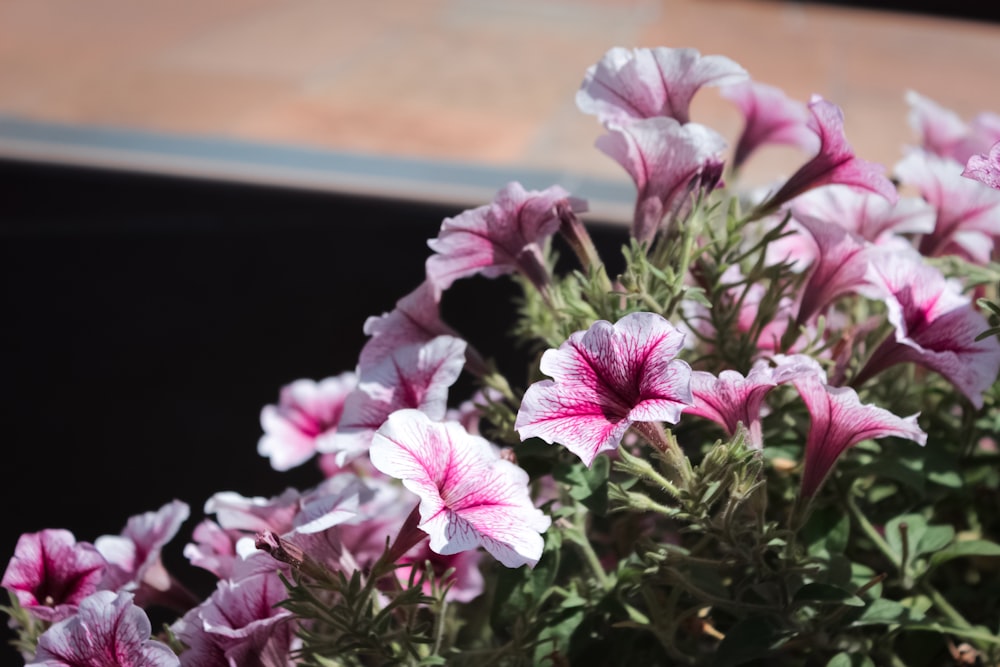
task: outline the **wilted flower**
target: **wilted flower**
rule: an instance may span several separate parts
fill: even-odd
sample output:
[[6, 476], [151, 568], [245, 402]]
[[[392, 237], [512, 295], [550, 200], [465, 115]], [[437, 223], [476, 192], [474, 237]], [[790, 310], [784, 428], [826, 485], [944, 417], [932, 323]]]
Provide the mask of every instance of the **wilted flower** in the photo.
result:
[[764, 360], [758, 361], [745, 377], [735, 370], [724, 370], [716, 376], [704, 371], [692, 371], [691, 384], [693, 405], [684, 409], [684, 413], [709, 419], [722, 425], [729, 436], [735, 436], [741, 423], [748, 430], [748, 445], [754, 449], [761, 449], [764, 445], [761, 428], [762, 409], [767, 393], [780, 384], [791, 381], [802, 375], [822, 373], [812, 358], [802, 355], [781, 356], [775, 366]]
[[109, 563], [101, 587], [110, 590], [126, 590], [135, 592], [137, 603], [144, 607], [154, 603], [177, 609], [184, 610], [197, 601], [196, 597], [174, 578], [164, 565], [161, 556], [161, 549], [173, 539], [190, 514], [190, 507], [181, 500], [174, 500], [155, 511], [134, 515], [128, 519], [125, 527], [119, 535], [103, 535], [94, 542], [95, 546]]

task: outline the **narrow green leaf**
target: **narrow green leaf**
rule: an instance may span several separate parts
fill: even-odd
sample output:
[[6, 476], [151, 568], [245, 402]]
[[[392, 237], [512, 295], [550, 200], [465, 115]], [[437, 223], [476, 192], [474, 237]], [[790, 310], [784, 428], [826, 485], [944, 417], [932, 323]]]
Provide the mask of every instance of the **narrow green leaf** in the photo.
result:
[[922, 612], [892, 600], [881, 598], [872, 602], [852, 625], [857, 626], [885, 624], [904, 624], [922, 620], [924, 616]]
[[809, 602], [842, 604], [847, 606], [864, 607], [866, 602], [852, 592], [835, 585], [819, 582], [811, 582], [798, 589], [792, 599], [796, 602]]
[[1000, 545], [986, 540], [967, 540], [953, 543], [933, 555], [930, 560], [930, 566], [935, 567], [943, 563], [956, 558], [973, 556], [986, 557], [1000, 557]]

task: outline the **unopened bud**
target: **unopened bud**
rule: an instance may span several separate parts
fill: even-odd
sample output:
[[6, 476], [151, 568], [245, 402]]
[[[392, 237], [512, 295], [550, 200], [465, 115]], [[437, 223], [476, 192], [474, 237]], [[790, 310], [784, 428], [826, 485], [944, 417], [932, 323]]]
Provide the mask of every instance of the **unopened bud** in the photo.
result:
[[304, 552], [298, 547], [284, 539], [272, 531], [268, 530], [260, 533], [257, 533], [255, 537], [255, 546], [259, 549], [265, 551], [277, 560], [288, 564], [298, 569], [304, 564]]

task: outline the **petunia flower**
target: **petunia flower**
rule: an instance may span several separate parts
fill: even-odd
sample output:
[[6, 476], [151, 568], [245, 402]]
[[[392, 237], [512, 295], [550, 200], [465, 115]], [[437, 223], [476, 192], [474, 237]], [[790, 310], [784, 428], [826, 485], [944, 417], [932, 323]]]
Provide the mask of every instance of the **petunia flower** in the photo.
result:
[[984, 265], [990, 261], [996, 237], [1000, 235], [1000, 192], [962, 175], [963, 166], [952, 159], [939, 157], [923, 150], [913, 149], [895, 165], [895, 175], [904, 186], [916, 189], [936, 212], [936, 222], [932, 231], [921, 236], [918, 247], [922, 255], [933, 257], [954, 254]]
[[182, 663], [166, 644], [151, 638], [151, 623], [144, 610], [133, 603], [133, 594], [126, 592], [98, 591], [81, 601], [76, 614], [53, 625], [39, 637], [35, 658], [25, 667], [177, 667]]
[[237, 543], [241, 536], [233, 531], [224, 529], [216, 522], [210, 519], [204, 519], [196, 525], [192, 532], [192, 541], [184, 546], [183, 554], [193, 566], [209, 571], [221, 580], [231, 577], [233, 565], [238, 558]]
[[990, 149], [988, 154], [974, 154], [967, 161], [961, 176], [975, 180], [991, 188], [1000, 190], [1000, 141], [997, 141]]
[[639, 422], [677, 422], [685, 408], [693, 404], [690, 365], [674, 358], [682, 347], [684, 335], [661, 316], [653, 313], [640, 312], [627, 315], [614, 324], [603, 320], [596, 321], [588, 330], [575, 332], [557, 349], [546, 350], [540, 361], [540, 370], [554, 379], [536, 382], [526, 391], [515, 421], [515, 427], [522, 440], [537, 436], [549, 443], [559, 443], [577, 455], [589, 467], [600, 452], [616, 450], [630, 425]]
[[910, 108], [908, 118], [911, 126], [918, 134], [921, 147], [932, 154], [964, 164], [974, 155], [986, 153], [992, 145], [1000, 141], [1000, 115], [990, 112], [979, 113], [966, 123], [956, 112], [942, 106], [935, 101], [910, 89], [904, 97]]
[[983, 393], [994, 383], [1000, 370], [1000, 343], [993, 335], [977, 342], [976, 337], [990, 327], [987, 320], [978, 312], [956, 284], [947, 280], [938, 269], [928, 264], [916, 253], [883, 252], [870, 266], [869, 279], [874, 288], [871, 295], [884, 300], [888, 309], [888, 318], [895, 330], [894, 336], [887, 339], [872, 353], [852, 383], [857, 386], [883, 370], [899, 363], [911, 362], [937, 372], [950, 382], [978, 408], [983, 405]]
[[598, 63], [588, 68], [583, 82], [576, 95], [576, 104], [582, 112], [597, 115], [601, 122], [611, 121], [624, 124], [632, 120], [655, 117], [670, 117], [683, 124], [689, 121], [691, 100], [702, 86], [717, 86], [744, 80], [747, 76], [746, 70], [727, 57], [716, 55], [702, 56], [697, 50], [690, 48], [642, 48], [629, 50], [621, 47], [615, 47], [608, 50]]
[[804, 324], [842, 295], [852, 292], [867, 285], [866, 278], [872, 244], [841, 227], [807, 215], [801, 215], [796, 219], [802, 227], [807, 230], [816, 244], [817, 254], [810, 268], [809, 276], [801, 292], [797, 323]]
[[340, 420], [346, 396], [357, 386], [357, 375], [349, 371], [334, 377], [329, 377], [317, 382], [310, 379], [300, 379], [281, 387], [279, 403], [267, 405], [261, 411], [260, 422], [264, 432], [258, 442], [258, 454], [269, 457], [272, 468], [279, 471], [286, 471], [299, 465], [312, 458], [321, 442], [332, 437]]
[[823, 374], [817, 363], [804, 355], [779, 356], [780, 362], [775, 366], [763, 360], [755, 364], [745, 377], [735, 370], [723, 370], [717, 376], [703, 371], [693, 371], [691, 377], [693, 405], [684, 409], [684, 414], [698, 416], [714, 421], [722, 426], [731, 438], [736, 433], [741, 422], [747, 430], [749, 447], [760, 450], [763, 446], [761, 418], [765, 396], [775, 387], [805, 374]]
[[102, 587], [111, 590], [121, 589], [135, 592], [137, 604], [144, 607], [157, 604], [184, 611], [199, 600], [168, 572], [161, 559], [161, 548], [173, 539], [190, 514], [190, 507], [179, 499], [163, 505], [159, 510], [135, 515], [129, 518], [125, 527], [119, 535], [103, 535], [93, 543], [109, 564]]
[[440, 294], [430, 280], [425, 279], [418, 287], [397, 301], [393, 310], [378, 316], [371, 316], [364, 322], [363, 331], [369, 338], [363, 347], [359, 357], [358, 367], [370, 368], [399, 348], [414, 343], [425, 343], [439, 335], [450, 335], [459, 337], [455, 331], [440, 319]]
[[884, 174], [884, 166], [856, 157], [844, 134], [842, 112], [839, 107], [815, 94], [808, 106], [812, 115], [809, 125], [818, 136], [820, 144], [819, 152], [810, 160], [789, 177], [781, 187], [763, 203], [758, 206], [758, 215], [776, 210], [782, 205], [808, 190], [828, 184], [842, 184], [870, 191], [884, 197], [893, 203], [899, 198], [895, 186]]
[[783, 144], [797, 147], [814, 154], [818, 147], [818, 138], [808, 125], [809, 113], [805, 104], [790, 98], [780, 88], [751, 80], [721, 86], [720, 94], [734, 102], [743, 115], [744, 125], [733, 154], [732, 163], [734, 169], [738, 169], [754, 151], [765, 144]]
[[668, 224], [682, 215], [690, 206], [691, 196], [698, 190], [710, 191], [718, 185], [722, 169], [722, 154], [727, 144], [721, 135], [707, 127], [694, 123], [682, 124], [672, 118], [656, 117], [621, 125], [610, 123], [606, 125], [608, 132], [597, 139], [595, 146], [623, 166], [635, 183], [637, 194], [632, 226], [632, 236], [640, 241], [648, 242], [652, 240], [663, 223]]
[[220, 581], [212, 595], [173, 624], [170, 629], [187, 648], [180, 656], [184, 665], [217, 665], [265, 667], [289, 667], [294, 664], [291, 652], [300, 644], [295, 635], [296, 628], [293, 613], [278, 604], [287, 598], [287, 589], [278, 574], [279, 568], [274, 560], [261, 555], [257, 563], [264, 563], [268, 566], [235, 581], [227, 580]]
[[457, 380], [464, 366], [466, 344], [463, 340], [450, 336], [439, 336], [424, 344], [412, 344], [396, 350], [387, 358], [361, 376], [357, 388], [347, 398], [338, 431], [328, 443], [323, 443], [321, 451], [335, 454], [338, 465], [357, 457], [366, 451], [374, 433], [393, 411], [405, 408], [418, 408], [437, 421], [445, 417], [449, 387]]
[[507, 567], [534, 566], [541, 556], [544, 544], [541, 535], [551, 524], [550, 518], [532, 505], [528, 485], [528, 475], [515, 464], [501, 457], [497, 449], [482, 437], [470, 435], [457, 422], [436, 422], [418, 410], [407, 409], [394, 412], [375, 435], [369, 452], [373, 465], [387, 475], [402, 480], [404, 486], [419, 496], [419, 528], [430, 536], [430, 550], [443, 555], [454, 554], [481, 546]]
[[935, 222], [936, 212], [925, 199], [913, 196], [900, 197], [895, 204], [878, 194], [844, 185], [828, 185], [805, 193], [794, 199], [788, 206], [794, 220], [806, 216], [824, 223], [839, 226], [867, 241], [877, 245], [897, 242], [901, 239], [909, 245], [910, 241], [900, 235], [907, 234], [922, 234], [932, 232]]
[[805, 449], [804, 467], [800, 490], [801, 497], [808, 499], [814, 496], [830, 472], [837, 459], [850, 447], [864, 440], [893, 436], [912, 440], [922, 445], [926, 443], [927, 436], [917, 424], [917, 414], [901, 418], [882, 408], [869, 404], [862, 404], [856, 392], [848, 387], [831, 387], [813, 374], [805, 374], [792, 381], [809, 410], [811, 421]]
[[445, 219], [436, 238], [428, 241], [428, 246], [435, 252], [426, 261], [426, 276], [434, 287], [436, 298], [456, 280], [478, 274], [490, 278], [519, 271], [541, 290], [547, 286], [549, 278], [542, 251], [542, 244], [561, 226], [556, 206], [567, 201], [574, 211], [585, 211], [587, 206], [583, 200], [572, 198], [558, 185], [542, 191], [526, 191], [519, 182], [511, 182], [499, 191], [490, 204], [467, 210], [452, 218]]
[[[398, 349], [414, 344], [425, 344], [438, 336], [445, 335], [459, 338], [460, 334], [441, 319], [440, 312], [441, 295], [429, 279], [425, 279], [416, 289], [397, 301], [393, 310], [378, 316], [371, 316], [364, 323], [363, 332], [370, 337], [362, 348], [356, 369], [359, 375], [366, 375], [380, 363]], [[466, 369], [474, 375], [481, 376], [488, 372], [488, 364], [474, 348], [466, 346]]]
[[39, 619], [51, 622], [58, 621], [73, 614], [83, 599], [98, 590], [108, 562], [92, 544], [77, 541], [70, 531], [62, 529], [46, 529], [38, 532], [21, 534], [17, 542], [14, 553], [6, 568], [0, 585], [15, 595], [20, 606]]

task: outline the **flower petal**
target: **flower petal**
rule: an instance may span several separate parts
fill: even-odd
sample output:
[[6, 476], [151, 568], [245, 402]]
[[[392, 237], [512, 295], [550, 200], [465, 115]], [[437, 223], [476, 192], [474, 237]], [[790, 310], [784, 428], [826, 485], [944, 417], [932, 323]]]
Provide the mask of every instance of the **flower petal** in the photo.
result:
[[550, 526], [550, 519], [532, 505], [529, 493], [527, 474], [514, 464], [501, 458], [496, 448], [483, 438], [469, 434], [456, 422], [435, 422], [418, 410], [401, 410], [393, 413], [375, 435], [370, 450], [371, 463], [383, 473], [402, 480], [404, 485], [420, 497], [421, 529], [430, 535], [430, 548], [437, 553], [447, 555], [481, 546], [506, 566], [535, 565], [541, 556], [543, 541], [540, 534]]

